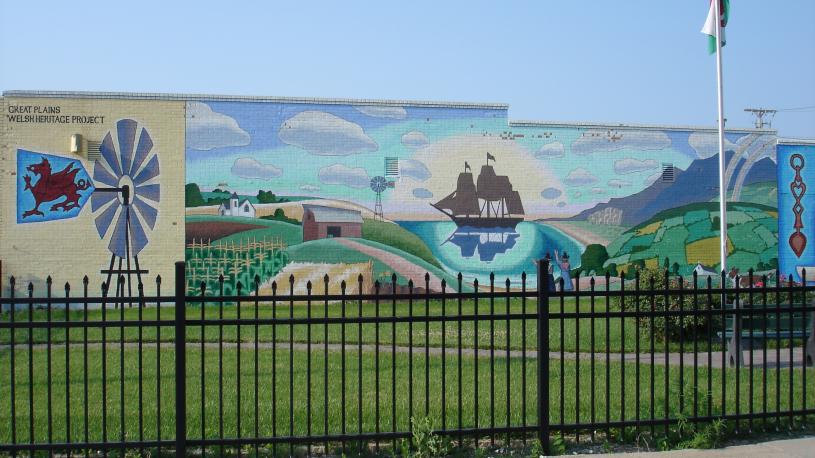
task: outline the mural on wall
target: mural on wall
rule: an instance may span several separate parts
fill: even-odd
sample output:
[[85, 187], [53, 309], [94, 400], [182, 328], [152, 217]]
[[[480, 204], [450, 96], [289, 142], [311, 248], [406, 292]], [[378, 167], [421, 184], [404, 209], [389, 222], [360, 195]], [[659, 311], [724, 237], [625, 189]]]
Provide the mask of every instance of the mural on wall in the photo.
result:
[[17, 149], [17, 223], [28, 223], [70, 218], [77, 216], [93, 191], [90, 177], [80, 162], [59, 156]]
[[123, 275], [132, 291], [137, 285], [131, 281], [134, 273], [141, 283], [141, 275], [149, 272], [140, 268], [138, 255], [147, 245], [158, 216], [157, 204], [160, 200], [159, 168], [158, 157], [148, 130], [132, 119], [121, 119], [116, 122], [116, 128], [105, 135], [99, 145], [99, 158], [94, 161], [92, 179], [80, 161], [66, 157], [17, 149], [17, 222], [21, 224], [72, 218], [79, 216], [85, 204], [90, 201], [94, 225], [101, 240], [106, 243], [111, 255], [109, 264], [103, 272], [109, 285], [113, 277]]
[[[618, 274], [650, 265], [688, 276], [697, 266], [714, 272], [718, 266], [718, 190], [716, 133], [712, 130], [508, 123], [506, 108], [483, 106], [405, 106], [264, 102], [191, 101], [187, 103], [186, 156], [186, 233], [190, 288], [217, 288], [223, 274], [226, 288], [253, 287], [257, 276], [259, 289], [304, 292], [307, 280], [321, 291], [323, 274], [332, 271], [332, 283], [345, 279], [351, 290], [374, 288], [373, 282], [357, 285], [358, 274], [368, 271], [385, 291], [395, 274], [399, 290], [412, 280], [416, 288], [440, 289], [441, 280], [456, 289], [458, 271], [464, 275], [463, 290], [489, 283], [489, 274], [495, 271], [496, 287], [519, 287], [524, 271], [530, 286], [535, 284], [535, 266], [529, 261], [550, 254], [556, 261], [555, 276]], [[778, 264], [775, 136], [763, 131], [727, 132], [726, 154], [729, 209], [730, 264], [743, 269], [771, 270]], [[292, 272], [299, 273], [293, 286], [287, 281]]]
[[812, 214], [815, 207], [815, 194], [809, 184], [815, 183], [815, 169], [812, 158], [815, 157], [815, 144], [796, 144], [780, 143], [777, 148], [779, 165], [778, 170], [779, 191], [778, 196], [779, 220], [779, 249], [780, 271], [785, 277], [792, 275], [794, 282], [802, 282], [805, 269], [808, 284], [815, 283], [815, 225]]
[[160, 201], [160, 171], [157, 152], [153, 148], [153, 143], [148, 130], [140, 126], [137, 121], [130, 119], [123, 119], [116, 122], [117, 143], [113, 141], [112, 132], [108, 132], [101, 143], [100, 150], [101, 157], [94, 164], [94, 179], [98, 186], [91, 199], [92, 209], [95, 215], [94, 220], [100, 239], [109, 238], [108, 248], [114, 257], [128, 260], [131, 256], [137, 261], [138, 255], [148, 243], [150, 233], [155, 226], [158, 214], [157, 205]]

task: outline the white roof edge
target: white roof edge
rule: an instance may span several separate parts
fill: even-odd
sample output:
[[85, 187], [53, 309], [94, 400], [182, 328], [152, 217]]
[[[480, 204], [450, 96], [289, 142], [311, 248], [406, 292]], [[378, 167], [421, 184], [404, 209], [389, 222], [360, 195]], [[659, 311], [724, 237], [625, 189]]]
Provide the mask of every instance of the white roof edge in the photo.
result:
[[777, 144], [792, 145], [815, 145], [815, 138], [780, 138], [777, 140]]
[[[624, 128], [647, 130], [676, 130], [699, 131], [709, 131], [716, 132], [719, 130], [715, 127], [707, 126], [679, 125], [657, 124], [620, 123], [602, 122], [578, 122], [556, 121], [509, 120], [509, 127], [573, 127], [596, 128]], [[777, 134], [777, 130], [773, 129], [737, 128], [726, 128], [726, 132]]]
[[3, 92], [4, 97], [61, 98], [96, 99], [154, 100], [197, 101], [195, 100], [220, 101], [261, 102], [329, 104], [368, 105], [427, 107], [471, 108], [507, 110], [510, 105], [499, 103], [481, 103], [459, 102], [429, 101], [374, 99], [331, 98], [303, 97], [250, 96], [234, 95], [153, 93], [127, 92], [66, 91], [46, 91], [8, 90]]

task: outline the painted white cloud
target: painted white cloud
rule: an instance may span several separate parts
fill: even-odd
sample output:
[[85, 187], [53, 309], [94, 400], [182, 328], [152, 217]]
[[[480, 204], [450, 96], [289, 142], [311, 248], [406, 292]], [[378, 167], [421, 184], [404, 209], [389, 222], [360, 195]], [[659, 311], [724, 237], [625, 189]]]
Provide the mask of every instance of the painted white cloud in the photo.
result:
[[569, 172], [568, 176], [562, 181], [570, 186], [580, 186], [593, 184], [598, 182], [598, 178], [587, 170], [583, 168], [578, 168]]
[[315, 192], [320, 190], [321, 189], [319, 186], [308, 184], [304, 184], [299, 187], [300, 190], [308, 192]]
[[406, 111], [403, 107], [397, 106], [370, 105], [354, 106], [354, 108], [358, 111], [370, 117], [394, 119], [405, 119], [407, 115]]
[[254, 179], [269, 180], [281, 176], [283, 171], [274, 165], [261, 163], [255, 159], [246, 157], [235, 159], [230, 173], [238, 177], [248, 179]]
[[234, 118], [214, 111], [206, 104], [201, 102], [188, 102], [186, 108], [186, 123], [187, 145], [190, 149], [205, 151], [223, 147], [233, 147], [250, 145], [250, 134], [242, 129]]
[[665, 132], [656, 130], [627, 130], [600, 129], [584, 131], [581, 136], [571, 144], [571, 152], [578, 155], [586, 155], [597, 152], [608, 152], [622, 150], [652, 151], [665, 149], [671, 146], [671, 140]]
[[320, 111], [303, 111], [283, 122], [278, 133], [280, 139], [285, 143], [299, 147], [314, 155], [329, 156], [341, 156], [374, 151], [378, 149], [377, 143], [365, 133], [362, 127], [332, 114]]
[[658, 167], [657, 161], [652, 159], [639, 160], [634, 158], [625, 158], [614, 161], [614, 170], [616, 174], [627, 174], [645, 171], [654, 169]]
[[580, 191], [574, 191], [572, 194], [574, 198], [578, 198], [582, 197], [582, 192]]
[[322, 168], [318, 172], [318, 178], [323, 184], [338, 185], [342, 185], [354, 188], [364, 188], [370, 186], [370, 178], [366, 170], [362, 168], [353, 168], [340, 164], [335, 164]]
[[607, 192], [603, 189], [599, 187], [595, 187], [591, 189], [591, 192], [594, 194], [601, 195], [606, 193]]
[[565, 150], [563, 143], [559, 142], [554, 142], [543, 145], [535, 154], [535, 157], [540, 158], [555, 158], [564, 156]]
[[425, 181], [431, 177], [431, 173], [424, 163], [418, 160], [410, 159], [399, 160], [399, 167], [401, 176], [414, 178], [419, 181]]
[[543, 198], [552, 200], [557, 198], [561, 196], [563, 192], [559, 189], [550, 187], [545, 189], [539, 194], [543, 197]]
[[401, 143], [405, 146], [409, 148], [414, 149], [421, 148], [429, 143], [427, 136], [423, 132], [417, 131], [412, 131], [405, 134], [401, 136]]
[[428, 199], [433, 197], [433, 193], [427, 189], [425, 188], [414, 188], [412, 191], [413, 196], [417, 198], [426, 199]]
[[616, 179], [612, 179], [607, 182], [608, 186], [617, 188], [628, 187], [632, 185], [632, 182], [626, 180]]
[[[718, 154], [718, 134], [714, 132], [694, 132], [689, 135], [688, 141], [689, 145], [695, 150], [698, 157], [703, 159], [711, 157]], [[736, 145], [725, 138], [725, 151], [736, 149]]]

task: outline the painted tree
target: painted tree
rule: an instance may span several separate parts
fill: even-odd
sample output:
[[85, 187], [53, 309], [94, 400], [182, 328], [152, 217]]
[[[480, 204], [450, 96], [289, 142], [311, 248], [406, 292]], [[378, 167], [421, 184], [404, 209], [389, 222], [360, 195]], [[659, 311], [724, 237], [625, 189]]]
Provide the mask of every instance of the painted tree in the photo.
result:
[[598, 244], [589, 244], [581, 255], [581, 270], [586, 273], [593, 271], [596, 273], [603, 271], [603, 265], [609, 258], [606, 248], [602, 245]]
[[199, 186], [195, 183], [189, 183], [185, 185], [185, 207], [195, 207], [205, 205], [205, 202], [201, 193]]

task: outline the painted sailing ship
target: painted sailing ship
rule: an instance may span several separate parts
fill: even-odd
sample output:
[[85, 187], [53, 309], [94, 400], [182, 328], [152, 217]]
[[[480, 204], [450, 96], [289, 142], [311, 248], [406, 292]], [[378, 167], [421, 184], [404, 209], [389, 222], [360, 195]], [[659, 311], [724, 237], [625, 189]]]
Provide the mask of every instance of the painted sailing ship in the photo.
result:
[[465, 170], [458, 176], [456, 188], [453, 192], [436, 203], [431, 205], [451, 219], [459, 227], [492, 228], [515, 228], [518, 223], [523, 221], [524, 209], [518, 192], [514, 190], [507, 176], [503, 175], [497, 175], [490, 161], [495, 162], [495, 158], [487, 152], [487, 162], [481, 169], [476, 182], [469, 166], [465, 161]]

